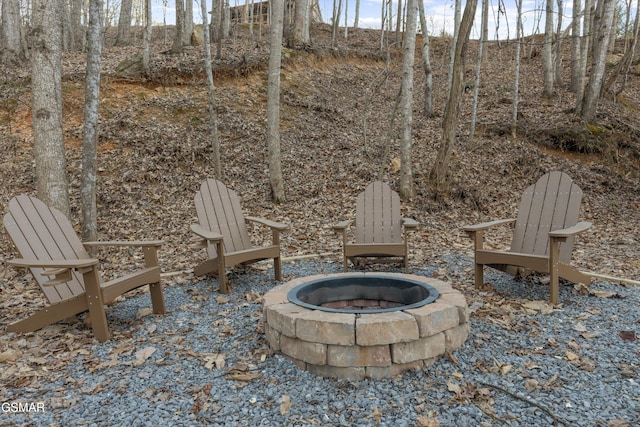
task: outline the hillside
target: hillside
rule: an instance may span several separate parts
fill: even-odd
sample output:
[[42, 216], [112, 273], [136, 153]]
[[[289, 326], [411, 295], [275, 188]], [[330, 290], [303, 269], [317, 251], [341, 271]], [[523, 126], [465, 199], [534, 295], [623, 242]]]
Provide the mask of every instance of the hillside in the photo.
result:
[[[471, 242], [460, 236], [460, 226], [515, 215], [521, 191], [548, 170], [565, 170], [584, 191], [582, 218], [595, 226], [577, 240], [574, 262], [584, 270], [634, 279], [640, 277], [638, 249], [640, 215], [638, 117], [640, 107], [639, 76], [632, 73], [620, 105], [604, 100], [598, 120], [600, 124], [589, 137], [588, 130], [571, 111], [574, 96], [562, 87], [551, 102], [541, 102], [542, 78], [539, 46], [525, 46], [521, 72], [519, 134], [514, 142], [506, 132], [512, 115], [514, 42], [491, 43], [488, 62], [483, 70], [476, 137], [471, 143], [468, 133], [472, 94], [466, 93], [460, 119], [459, 138], [452, 163], [453, 187], [449, 195], [434, 195], [426, 180], [439, 143], [444, 104], [449, 40], [434, 38], [431, 45], [436, 116], [426, 119], [422, 114], [424, 74], [420, 65], [415, 65], [414, 146], [415, 199], [402, 202], [405, 213], [422, 223], [412, 238], [411, 265], [436, 264], [442, 254], [471, 255]], [[314, 45], [306, 50], [285, 50], [282, 74], [282, 153], [287, 202], [278, 206], [271, 203], [267, 173], [265, 120], [268, 43], [266, 35], [250, 37], [243, 32], [225, 46], [222, 59], [215, 63], [216, 101], [224, 172], [222, 179], [241, 196], [246, 213], [289, 223], [291, 230], [283, 235], [284, 257], [331, 253], [327, 260], [338, 262], [341, 256], [340, 240], [328, 226], [353, 215], [355, 196], [376, 176], [400, 77], [400, 53], [392, 51], [389, 57], [378, 52], [380, 32], [369, 30], [352, 31], [337, 49], [329, 49], [329, 27], [314, 27]], [[169, 46], [162, 29], [155, 32], [152, 76], [148, 80], [137, 74], [117, 74], [116, 65], [138, 52], [140, 47], [104, 49], [98, 180], [99, 235], [101, 239], [164, 239], [160, 262], [165, 272], [187, 271], [204, 255], [191, 250], [189, 226], [196, 216], [192, 198], [200, 182], [212, 173], [206, 111], [206, 82], [202, 69], [201, 48], [187, 48], [181, 56], [164, 55]], [[29, 69], [16, 67], [1, 77], [0, 114], [1, 164], [0, 206], [6, 206], [13, 194], [34, 192], [34, 170], [30, 116]], [[79, 221], [79, 186], [84, 84], [84, 56], [76, 53], [64, 57], [64, 122], [74, 223]], [[28, 278], [12, 268], [4, 270], [2, 284], [2, 323], [25, 313], [19, 301], [37, 304], [40, 298]], [[104, 253], [106, 273], [122, 264], [127, 253]], [[2, 259], [15, 257], [6, 236], [0, 244]], [[397, 174], [388, 163], [384, 180], [396, 186]], [[465, 73], [469, 82], [474, 80], [475, 59], [470, 59]], [[488, 244], [500, 245], [508, 230], [489, 237]], [[171, 276], [167, 282], [191, 280], [187, 274]], [[398, 156], [397, 137], [393, 140], [391, 158]], [[470, 58], [475, 58], [476, 44], [470, 43]]]

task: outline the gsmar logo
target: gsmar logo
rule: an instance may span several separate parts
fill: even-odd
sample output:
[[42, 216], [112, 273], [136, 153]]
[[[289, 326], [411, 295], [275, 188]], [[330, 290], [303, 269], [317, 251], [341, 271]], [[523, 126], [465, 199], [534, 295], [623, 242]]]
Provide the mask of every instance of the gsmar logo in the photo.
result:
[[1, 406], [2, 412], [7, 413], [22, 413], [41, 412], [45, 412], [44, 402], [3, 402]]

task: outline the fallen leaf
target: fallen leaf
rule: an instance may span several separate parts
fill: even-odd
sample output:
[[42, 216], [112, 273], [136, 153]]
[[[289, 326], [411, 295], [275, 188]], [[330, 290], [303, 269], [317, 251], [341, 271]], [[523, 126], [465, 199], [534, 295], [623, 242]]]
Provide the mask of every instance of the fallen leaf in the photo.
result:
[[239, 373], [229, 373], [227, 376], [228, 379], [238, 381], [242, 381], [247, 382], [252, 380], [262, 378], [261, 374]]
[[619, 334], [620, 338], [626, 341], [635, 341], [636, 337], [636, 335], [634, 331], [619, 331]]
[[230, 300], [230, 298], [221, 295], [216, 298], [217, 303], [220, 304], [228, 303]]
[[290, 411], [291, 407], [291, 401], [289, 396], [287, 395], [282, 395], [281, 399], [280, 412], [281, 415], [285, 415]]
[[543, 314], [549, 314], [553, 312], [553, 307], [548, 304], [544, 301], [530, 301], [524, 304], [523, 303], [523, 307], [528, 308], [527, 309], [539, 312]]
[[572, 352], [568, 350], [564, 352], [566, 356], [569, 361], [575, 361], [579, 359], [579, 356], [575, 353]]
[[587, 328], [583, 325], [585, 324], [580, 323], [576, 323], [573, 328], [575, 330], [579, 332], [586, 332], [587, 330]]
[[146, 360], [154, 354], [157, 348], [149, 346], [144, 348], [140, 350], [135, 353], [135, 359], [132, 363], [133, 366], [138, 367], [144, 364]]
[[137, 311], [136, 317], [137, 319], [141, 319], [143, 317], [153, 313], [152, 309], [150, 308], [143, 308]]
[[440, 424], [438, 418], [436, 418], [425, 416], [418, 416], [416, 420], [417, 424], [418, 427], [438, 427]]
[[614, 292], [600, 291], [596, 291], [592, 290], [591, 292], [590, 290], [590, 294], [595, 296], [599, 298], [609, 298], [619, 296], [618, 294]]
[[453, 393], [458, 397], [460, 397], [462, 394], [462, 388], [458, 384], [447, 381], [447, 390]]
[[225, 364], [226, 364], [225, 359], [225, 353], [202, 353], [201, 355], [205, 362], [205, 366], [208, 370], [212, 370], [213, 368], [220, 369], [224, 368]]
[[585, 333], [580, 334], [580, 336], [586, 339], [596, 338], [600, 336], [599, 335], [594, 333], [589, 333], [585, 332]]
[[19, 350], [9, 349], [0, 353], [0, 363], [9, 362], [13, 362], [19, 359], [22, 355], [22, 354]]
[[533, 391], [535, 389], [539, 386], [539, 382], [537, 380], [533, 379], [526, 379], [524, 383], [525, 388], [529, 391]]

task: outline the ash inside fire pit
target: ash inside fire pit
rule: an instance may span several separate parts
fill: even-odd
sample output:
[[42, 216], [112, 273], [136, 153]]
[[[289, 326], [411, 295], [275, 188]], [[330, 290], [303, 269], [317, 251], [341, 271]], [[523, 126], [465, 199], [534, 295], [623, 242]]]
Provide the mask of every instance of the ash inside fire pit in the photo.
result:
[[297, 305], [316, 310], [340, 313], [380, 313], [396, 311], [421, 307], [434, 301], [438, 298], [439, 294], [435, 288], [424, 283], [406, 278], [394, 277], [387, 275], [370, 275], [355, 277], [333, 277], [323, 278], [307, 282], [295, 287], [288, 292], [288, 300]]

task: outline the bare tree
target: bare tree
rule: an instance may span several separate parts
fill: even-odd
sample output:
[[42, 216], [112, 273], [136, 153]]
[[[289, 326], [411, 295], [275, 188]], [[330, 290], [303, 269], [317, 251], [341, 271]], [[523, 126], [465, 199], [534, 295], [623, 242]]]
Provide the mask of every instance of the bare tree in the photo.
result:
[[585, 0], [585, 4], [583, 22], [583, 28], [581, 40], [581, 49], [579, 67], [579, 72], [576, 95], [576, 111], [579, 115], [584, 96], [586, 73], [591, 43], [591, 34], [593, 10], [593, 0]]
[[554, 7], [553, 4], [554, 0], [546, 0], [545, 29], [543, 45], [543, 72], [544, 78], [542, 98], [547, 99], [552, 98], [554, 90], [555, 76], [553, 41], [554, 37], [553, 20]]
[[62, 37], [62, 0], [33, 0], [32, 27], [29, 36], [29, 42], [32, 54], [32, 109], [37, 195], [47, 205], [55, 207], [68, 217], [70, 213], [69, 204], [69, 195], [62, 125], [61, 55]]
[[152, 5], [151, 0], [144, 0], [145, 4], [145, 19], [146, 17], [145, 30], [143, 40], [143, 58], [142, 60], [144, 73], [148, 76], [150, 75], [150, 48], [152, 33]]
[[310, 0], [295, 0], [295, 7], [294, 24], [292, 34], [294, 42], [304, 45], [310, 45]]
[[413, 70], [415, 59], [417, 4], [415, 3], [422, 0], [407, 0], [406, 26], [403, 41], [402, 79], [400, 108], [401, 110], [401, 132], [400, 155], [401, 164], [399, 188], [402, 198], [410, 198], [413, 196], [412, 155], [412, 128], [413, 118], [412, 114], [413, 106], [413, 99], [414, 75]]
[[72, 48], [76, 51], [84, 51], [85, 47], [85, 37], [84, 28], [82, 24], [83, 8], [84, 4], [84, 0], [70, 0], [70, 17], [71, 27], [73, 35], [74, 44]]
[[455, 143], [456, 135], [456, 131], [464, 86], [464, 62], [469, 38], [477, 5], [477, 0], [470, 0], [466, 3], [459, 29], [458, 39], [455, 45], [455, 53], [454, 58], [451, 88], [446, 107], [442, 125], [443, 129], [442, 137], [435, 162], [430, 172], [429, 176], [430, 182], [434, 185], [436, 192], [444, 192], [449, 190], [449, 165], [452, 147]]
[[514, 89], [513, 113], [512, 118], [511, 135], [514, 141], [517, 135], [517, 121], [519, 102], [519, 78], [521, 58], [522, 35], [522, 4], [523, 0], [517, 0], [517, 33], [518, 41], [516, 46], [515, 65]]
[[102, 44], [102, 24], [103, 0], [91, 0], [89, 4], [89, 16], [88, 43], [85, 94], [84, 125], [83, 132], [82, 172], [81, 181], [82, 223], [82, 236], [85, 241], [97, 240], [97, 212], [96, 195], [98, 130], [99, 118], [99, 100], [101, 76], [100, 71]]
[[450, 90], [452, 82], [454, 62], [455, 50], [459, 34], [461, 10], [461, 0], [455, 0], [454, 13], [454, 33], [452, 38], [452, 42], [450, 50], [449, 72], [448, 75], [448, 89]]
[[284, 0], [271, 0], [271, 8], [270, 48], [268, 80], [267, 96], [268, 94], [267, 105], [269, 168], [269, 176], [271, 187], [273, 201], [277, 203], [283, 203], [285, 199], [284, 185], [281, 164], [280, 135], [280, 76], [282, 41], [284, 6]]
[[556, 28], [556, 32], [554, 48], [554, 70], [555, 74], [554, 81], [554, 85], [562, 85], [562, 76], [561, 72], [562, 58], [561, 54], [562, 52], [562, 30], [563, 4], [563, 0], [556, 0], [557, 5], [558, 9], [558, 16]]
[[[118, 23], [117, 35], [115, 43], [116, 46], [128, 46], [131, 42], [130, 38], [131, 26], [132, 0], [121, 0], [120, 7], [120, 11]], [[177, 15], [177, 9], [176, 12]]]
[[[193, 0], [186, 0], [185, 7], [184, 15], [183, 36], [183, 44], [188, 46], [192, 44], [191, 37], [193, 32], [194, 26]], [[200, 1], [206, 1], [202, 0]]]
[[220, 160], [219, 138], [217, 124], [217, 117], [215, 109], [214, 92], [214, 82], [212, 70], [211, 49], [209, 25], [207, 17], [206, 0], [201, 0], [201, 7], [203, 19], [203, 38], [205, 62], [205, 70], [207, 78], [208, 98], [208, 107], [212, 149], [214, 160], [214, 174], [216, 179], [222, 179], [221, 161]]
[[358, 28], [359, 21], [360, 5], [360, 0], [356, 0], [355, 7], [354, 25], [353, 26], [354, 28]]
[[22, 36], [20, 10], [20, 0], [2, 0], [1, 5], [1, 16], [0, 37], [0, 63], [7, 64], [21, 61], [25, 59], [25, 52], [22, 43]]
[[[488, 13], [485, 12], [488, 8], [488, 0], [482, 0], [482, 7], [481, 36], [479, 40], [477, 61], [476, 64], [476, 72], [473, 95], [473, 102], [470, 132], [470, 139], [473, 140], [475, 132], [477, 113], [478, 98], [481, 76], [481, 70], [483, 62], [483, 55], [485, 52], [485, 44], [486, 40], [484, 38], [488, 24]], [[520, 15], [517, 19], [521, 19]], [[519, 62], [519, 55], [517, 59]]]
[[176, 17], [175, 20], [176, 21], [175, 32], [173, 43], [169, 53], [176, 54], [183, 52], [184, 46], [183, 39], [184, 17], [184, 0], [175, 0], [176, 9], [175, 12]]
[[[628, 81], [629, 72], [634, 59], [637, 46], [640, 29], [640, 8], [636, 8], [636, 13], [633, 30], [631, 35], [632, 37], [631, 46], [627, 48], [618, 64], [610, 71], [608, 75], [602, 91], [604, 93], [610, 93], [615, 101], [625, 88]], [[621, 79], [622, 80], [616, 88], [615, 86], [616, 82]], [[626, 13], [630, 13], [629, 9]]]
[[582, 84], [580, 77], [580, 34], [581, 0], [573, 0], [571, 30], [571, 80], [570, 87], [572, 92], [577, 92], [580, 84]]
[[602, 14], [599, 20], [599, 24], [595, 29], [597, 35], [594, 41], [594, 45], [592, 62], [589, 79], [579, 113], [585, 122], [591, 122], [595, 117], [603, 83], [606, 64], [606, 58], [608, 50], [610, 34], [613, 29], [613, 21], [616, 5], [616, 0], [600, 0], [603, 2], [602, 9]]
[[427, 27], [423, 1], [418, 1], [419, 14], [422, 33], [422, 51], [423, 67], [425, 74], [424, 112], [425, 117], [431, 117], [433, 114], [433, 87], [432, 80], [433, 74], [430, 59], [430, 40]]
[[333, 0], [333, 4], [332, 27], [332, 41], [331, 46], [336, 48], [337, 39], [337, 35], [339, 26], [339, 22], [342, 8], [342, 0]]

